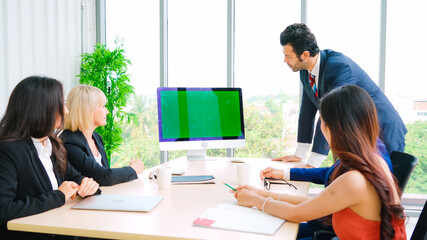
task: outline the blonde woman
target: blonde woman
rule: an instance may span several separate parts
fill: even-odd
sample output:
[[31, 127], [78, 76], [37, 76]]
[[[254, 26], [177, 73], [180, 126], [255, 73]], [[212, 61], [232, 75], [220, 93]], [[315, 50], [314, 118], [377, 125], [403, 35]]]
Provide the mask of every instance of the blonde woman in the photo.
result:
[[128, 166], [120, 168], [110, 168], [108, 162], [102, 138], [95, 130], [97, 127], [106, 125], [106, 117], [109, 112], [105, 106], [107, 100], [103, 92], [99, 89], [95, 87], [86, 85], [80, 85], [73, 88], [70, 92], [67, 99], [66, 105], [69, 110], [69, 114], [65, 118], [65, 130], [61, 135], [66, 148], [69, 162], [79, 171], [84, 175], [91, 177], [102, 186], [108, 186], [136, 179], [138, 178], [137, 174], [141, 173], [144, 169], [144, 163], [140, 160], [132, 160]]

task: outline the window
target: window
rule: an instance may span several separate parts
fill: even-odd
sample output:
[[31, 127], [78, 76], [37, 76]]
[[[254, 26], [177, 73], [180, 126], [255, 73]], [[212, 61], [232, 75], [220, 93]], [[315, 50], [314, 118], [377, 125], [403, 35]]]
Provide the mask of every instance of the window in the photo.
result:
[[321, 1], [309, 1], [307, 13], [308, 26], [315, 35], [320, 49], [331, 49], [335, 51], [341, 52], [353, 60], [364, 69], [374, 82], [378, 82], [380, 30], [380, 0], [374, 0], [346, 1], [334, 0], [325, 0]]
[[[235, 151], [236, 157], [276, 157], [293, 152], [296, 141], [300, 86], [298, 73], [293, 73], [283, 62], [283, 55], [278, 36], [288, 25], [300, 21], [300, 1], [286, 0], [274, 0], [266, 2], [259, 0], [235, 0], [235, 87], [243, 88], [246, 136], [246, 147]], [[125, 143], [122, 151], [113, 157], [113, 166], [127, 165], [128, 160], [133, 157], [144, 158], [148, 167], [159, 164], [158, 136], [155, 91], [159, 84], [159, 4], [155, 1], [108, 0], [107, 5], [107, 45], [112, 48], [115, 37], [123, 38], [127, 55], [133, 64], [129, 70], [137, 95], [129, 109], [138, 115], [137, 122], [125, 126]], [[402, 117], [408, 129], [406, 151], [418, 157], [419, 163], [405, 192], [425, 193], [427, 177], [424, 172], [427, 162], [425, 154], [427, 134], [427, 110], [426, 103], [427, 75], [422, 72], [426, 51], [421, 23], [427, 22], [427, 17], [423, 12], [427, 5], [424, 0], [388, 1], [386, 71], [385, 92]], [[181, 0], [168, 2], [169, 57], [168, 62], [169, 79], [168, 87], [227, 87], [227, 0]], [[374, 81], [378, 83], [381, 0], [342, 1], [338, 0], [308, 1], [307, 24], [316, 36], [321, 49], [331, 48], [350, 57], [368, 73]], [[210, 150], [209, 155], [225, 156], [225, 150]], [[186, 153], [171, 151], [171, 159]]]
[[226, 87], [227, 83], [227, 0], [180, 0], [178, 1], [168, 1], [168, 39], [168, 44], [169, 58], [168, 65], [169, 76], [168, 87]]
[[122, 152], [113, 154], [111, 161], [111, 166], [116, 167], [128, 165], [129, 161], [133, 158], [138, 158], [143, 159], [147, 168], [160, 164], [160, 154], [158, 143], [157, 112], [156, 97], [156, 89], [159, 85], [159, 68], [160, 64], [159, 53], [159, 6], [158, 1], [107, 0], [106, 5], [107, 46], [112, 49], [116, 38], [123, 41], [126, 56], [132, 63], [128, 71], [131, 79], [131, 83], [135, 89], [136, 95], [131, 101], [129, 108], [130, 111], [136, 114], [136, 121], [130, 123], [124, 126], [124, 142], [122, 146]]
[[427, 17], [424, 10], [427, 9], [427, 2], [422, 0], [412, 0], [408, 1], [388, 1], [386, 69], [386, 75], [385, 90], [386, 94], [397, 110], [402, 118], [407, 128], [405, 152], [411, 153], [418, 158], [418, 163], [405, 190], [406, 193], [416, 193], [427, 194], [427, 176], [425, 172], [427, 168], [427, 155], [424, 153], [427, 148], [427, 96], [426, 92], [427, 86], [427, 76], [424, 72], [425, 58], [427, 51], [425, 47], [425, 35], [422, 24], [427, 22]]
[[[168, 1], [168, 70], [169, 76], [168, 87], [227, 87], [227, 0], [181, 0], [179, 1]], [[208, 156], [219, 156], [226, 157], [226, 149], [210, 149], [206, 151]], [[169, 159], [174, 159], [178, 157], [186, 155], [186, 151], [169, 151]]]
[[300, 11], [300, 1], [284, 0], [265, 1], [257, 0], [236, 0], [235, 15], [235, 86], [243, 89], [246, 137], [246, 147], [235, 150], [235, 155], [239, 157], [277, 157], [285, 154], [286, 150], [293, 152], [290, 148], [296, 148], [296, 135], [298, 112], [299, 74], [291, 71], [284, 62], [284, 57], [280, 43], [280, 33], [289, 25], [299, 21]]

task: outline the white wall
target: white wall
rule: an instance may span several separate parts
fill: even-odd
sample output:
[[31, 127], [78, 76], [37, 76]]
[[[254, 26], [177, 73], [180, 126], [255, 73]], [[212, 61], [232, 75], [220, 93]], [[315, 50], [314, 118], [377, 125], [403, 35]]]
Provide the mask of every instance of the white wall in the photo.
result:
[[9, 96], [15, 85], [25, 77], [33, 75], [43, 75], [55, 78], [63, 82], [65, 94], [78, 82], [80, 55], [82, 51], [86, 52], [91, 50], [95, 42], [96, 33], [95, 28], [95, 0], [0, 0], [0, 116], [2, 116], [7, 105]]

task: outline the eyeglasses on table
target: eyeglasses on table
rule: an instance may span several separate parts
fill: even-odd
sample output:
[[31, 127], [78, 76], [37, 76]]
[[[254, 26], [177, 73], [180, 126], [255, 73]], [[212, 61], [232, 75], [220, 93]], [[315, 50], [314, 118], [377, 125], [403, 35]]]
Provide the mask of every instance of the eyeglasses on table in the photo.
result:
[[264, 187], [268, 190], [270, 190], [271, 184], [280, 184], [287, 185], [294, 188], [295, 189], [297, 189], [297, 187], [291, 183], [284, 179], [280, 179], [268, 177], [265, 177], [264, 180]]

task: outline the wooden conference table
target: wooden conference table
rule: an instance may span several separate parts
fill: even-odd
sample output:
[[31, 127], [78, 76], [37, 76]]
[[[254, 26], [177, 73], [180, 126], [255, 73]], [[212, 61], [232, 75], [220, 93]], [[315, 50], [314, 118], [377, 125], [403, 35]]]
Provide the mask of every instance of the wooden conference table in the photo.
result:
[[[285, 222], [276, 234], [272, 236], [202, 227], [193, 227], [191, 223], [207, 209], [235, 199], [228, 188], [222, 184], [223, 180], [232, 186], [237, 186], [236, 164], [231, 161], [237, 159], [221, 158], [210, 158], [206, 161], [189, 161], [184, 157], [164, 163], [174, 169], [186, 171], [184, 175], [214, 175], [217, 184], [172, 185], [169, 190], [159, 190], [155, 182], [148, 179], [149, 172], [154, 169], [149, 169], [143, 172], [137, 180], [108, 187], [102, 187], [103, 194], [143, 195], [150, 196], [162, 196], [163, 200], [154, 209], [147, 213], [133, 212], [82, 210], [70, 209], [78, 200], [68, 200], [64, 206], [39, 214], [9, 221], [7, 226], [11, 230], [24, 231], [113, 239], [244, 239], [295, 239], [299, 225], [295, 223]], [[259, 177], [260, 170], [269, 166], [278, 168], [291, 167], [294, 163], [273, 162], [269, 159], [246, 158], [241, 160], [251, 164], [251, 185], [262, 188], [263, 184]], [[271, 185], [271, 191], [274, 191], [291, 194], [306, 195], [310, 183], [293, 181], [292, 183], [299, 189], [295, 190], [285, 185]]]

